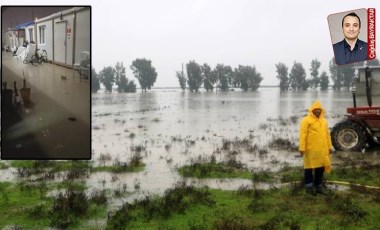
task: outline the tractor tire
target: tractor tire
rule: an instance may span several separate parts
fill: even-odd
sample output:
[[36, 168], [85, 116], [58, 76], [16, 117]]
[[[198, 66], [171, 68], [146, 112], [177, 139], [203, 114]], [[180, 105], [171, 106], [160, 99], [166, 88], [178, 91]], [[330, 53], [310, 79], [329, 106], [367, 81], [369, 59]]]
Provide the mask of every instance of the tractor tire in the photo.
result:
[[366, 143], [367, 139], [367, 135], [366, 131], [364, 127], [358, 123], [350, 120], [346, 120], [336, 124], [333, 128], [331, 133], [332, 143], [336, 150], [347, 151], [361, 151], [364, 147]]

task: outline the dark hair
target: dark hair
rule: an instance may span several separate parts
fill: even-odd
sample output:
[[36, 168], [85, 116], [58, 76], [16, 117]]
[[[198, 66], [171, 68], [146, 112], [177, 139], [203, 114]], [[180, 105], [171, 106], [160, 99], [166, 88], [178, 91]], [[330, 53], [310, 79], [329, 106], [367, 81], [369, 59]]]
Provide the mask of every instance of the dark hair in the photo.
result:
[[356, 13], [352, 12], [348, 14], [343, 17], [342, 22], [342, 26], [343, 28], [344, 19], [348, 16], [357, 17], [359, 21], [359, 28], [361, 28], [361, 21], [359, 17]]

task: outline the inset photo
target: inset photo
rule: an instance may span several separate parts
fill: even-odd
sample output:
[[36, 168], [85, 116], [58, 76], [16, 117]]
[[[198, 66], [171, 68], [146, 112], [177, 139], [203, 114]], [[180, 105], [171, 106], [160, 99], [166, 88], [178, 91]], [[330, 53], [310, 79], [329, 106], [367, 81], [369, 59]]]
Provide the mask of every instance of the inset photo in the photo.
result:
[[367, 9], [363, 8], [329, 15], [328, 17], [328, 21], [330, 32], [333, 50], [334, 51], [335, 63], [338, 65], [342, 65], [365, 61], [374, 58], [369, 58], [368, 37], [368, 14]]
[[91, 159], [91, 17], [91, 6], [1, 6], [1, 81], [2, 85], [1, 96], [1, 159], [7, 160], [16, 159]]

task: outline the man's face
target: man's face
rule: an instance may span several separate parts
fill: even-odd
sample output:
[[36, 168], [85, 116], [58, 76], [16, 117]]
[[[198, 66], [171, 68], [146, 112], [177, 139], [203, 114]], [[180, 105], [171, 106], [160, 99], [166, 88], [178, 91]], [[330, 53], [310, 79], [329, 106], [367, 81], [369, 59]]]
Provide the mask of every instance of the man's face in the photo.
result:
[[357, 38], [360, 32], [359, 20], [357, 17], [351, 16], [347, 16], [344, 18], [343, 25], [343, 31], [345, 38], [350, 40], [355, 39]]
[[313, 113], [318, 119], [320, 117], [322, 110], [320, 109], [315, 109], [311, 111], [313, 112]]

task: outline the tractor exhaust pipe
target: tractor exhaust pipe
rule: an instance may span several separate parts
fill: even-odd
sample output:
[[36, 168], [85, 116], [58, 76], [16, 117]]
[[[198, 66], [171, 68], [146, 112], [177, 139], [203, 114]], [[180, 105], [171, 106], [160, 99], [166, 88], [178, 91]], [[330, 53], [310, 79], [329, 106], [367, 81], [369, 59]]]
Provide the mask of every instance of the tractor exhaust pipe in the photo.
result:
[[356, 100], [356, 86], [354, 82], [352, 82], [351, 90], [353, 98], [353, 105], [355, 109], [357, 107]]
[[371, 70], [370, 72], [369, 67], [366, 67], [365, 72], [366, 88], [366, 93], [368, 105], [370, 108], [372, 105], [371, 88], [369, 82], [369, 78], [371, 78]]

